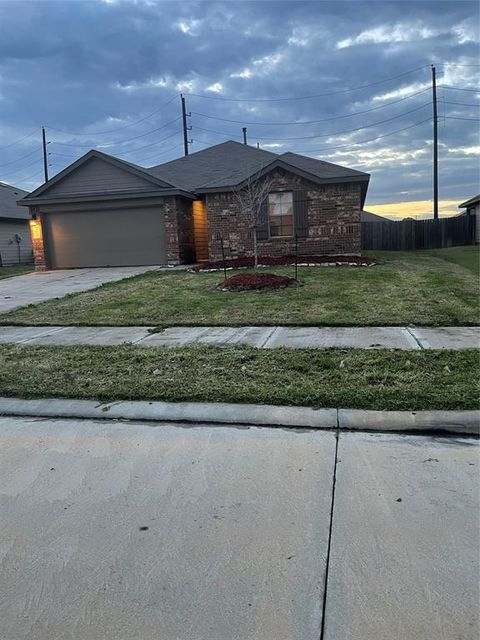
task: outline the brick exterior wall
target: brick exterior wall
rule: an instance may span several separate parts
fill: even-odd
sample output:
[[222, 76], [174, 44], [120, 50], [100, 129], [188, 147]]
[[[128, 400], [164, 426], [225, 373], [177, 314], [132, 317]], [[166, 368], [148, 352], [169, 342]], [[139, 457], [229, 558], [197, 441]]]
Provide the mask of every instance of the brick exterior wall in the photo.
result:
[[[288, 191], [305, 190], [308, 194], [308, 237], [298, 237], [298, 253], [306, 255], [326, 255], [345, 254], [358, 255], [361, 251], [361, 228], [360, 224], [361, 206], [361, 188], [359, 183], [343, 183], [319, 185], [282, 170], [278, 169], [267, 178], [272, 180], [271, 191]], [[209, 239], [209, 252], [211, 261], [222, 259], [221, 246], [221, 238], [223, 237], [225, 254], [228, 258], [249, 255], [253, 255], [253, 238], [248, 217], [242, 214], [237, 201], [230, 192], [206, 194], [206, 201]], [[270, 238], [258, 242], [258, 254], [276, 256], [294, 253], [294, 238]]]
[[164, 208], [165, 220], [165, 227], [167, 250], [167, 256], [168, 264], [173, 265], [177, 265], [183, 263], [193, 262], [195, 254], [194, 244], [193, 221], [192, 202], [187, 199], [172, 196], [165, 198]]
[[179, 255], [180, 261], [187, 264], [195, 262], [195, 241], [194, 234], [193, 211], [192, 200], [176, 197], [177, 207]]

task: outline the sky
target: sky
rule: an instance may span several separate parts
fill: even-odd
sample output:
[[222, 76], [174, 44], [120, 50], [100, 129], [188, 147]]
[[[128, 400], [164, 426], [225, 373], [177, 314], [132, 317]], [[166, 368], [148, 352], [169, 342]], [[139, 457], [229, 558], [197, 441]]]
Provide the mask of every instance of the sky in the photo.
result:
[[293, 151], [371, 173], [366, 209], [392, 217], [426, 217], [432, 212], [432, 113], [431, 64], [436, 65], [438, 104], [440, 214], [457, 214], [458, 204], [479, 192], [480, 49], [479, 4], [471, 1], [383, 2], [310, 2], [280, 1], [250, 2], [165, 2], [149, 0], [0, 1], [0, 180], [29, 191], [43, 182], [41, 127], [46, 126], [50, 178], [93, 147], [141, 166], [153, 166], [183, 155], [179, 92], [186, 95], [191, 153], [230, 139], [242, 141], [242, 126], [247, 126], [249, 143], [278, 153]]

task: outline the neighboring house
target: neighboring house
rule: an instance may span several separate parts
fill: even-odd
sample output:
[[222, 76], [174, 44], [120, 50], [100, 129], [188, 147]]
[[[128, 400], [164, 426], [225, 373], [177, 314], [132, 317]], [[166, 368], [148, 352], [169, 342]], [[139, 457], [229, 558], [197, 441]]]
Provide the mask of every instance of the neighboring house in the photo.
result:
[[32, 246], [29, 227], [29, 214], [25, 209], [17, 205], [17, 201], [28, 193], [11, 185], [0, 182], [0, 266], [28, 263], [33, 262]]
[[247, 214], [242, 211], [234, 192], [253, 180], [269, 180], [270, 191], [257, 232], [259, 255], [276, 255], [293, 251], [294, 235], [298, 235], [298, 252], [305, 254], [358, 254], [360, 250], [360, 216], [368, 188], [369, 174], [293, 153], [278, 154], [229, 141], [179, 159], [149, 168], [144, 168], [92, 150], [20, 201], [36, 220], [32, 227], [36, 266], [51, 268], [166, 264], [221, 259], [223, 249], [227, 257], [251, 255], [253, 251], [252, 229]]
[[361, 222], [396, 222], [392, 220], [383, 216], [370, 212], [363, 210], [361, 213]]
[[479, 194], [466, 201], [459, 205], [459, 209], [465, 209], [462, 215], [471, 215], [475, 217], [475, 241], [477, 244], [480, 243], [480, 194]]

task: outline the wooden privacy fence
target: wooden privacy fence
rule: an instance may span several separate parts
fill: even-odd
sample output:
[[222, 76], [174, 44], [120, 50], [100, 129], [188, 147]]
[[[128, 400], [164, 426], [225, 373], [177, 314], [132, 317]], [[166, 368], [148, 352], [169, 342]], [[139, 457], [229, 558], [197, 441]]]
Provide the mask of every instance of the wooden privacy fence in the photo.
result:
[[362, 240], [362, 250], [409, 250], [441, 248], [462, 245], [475, 244], [475, 216], [464, 215], [456, 217], [426, 220], [412, 220], [408, 219], [396, 222], [361, 222]]

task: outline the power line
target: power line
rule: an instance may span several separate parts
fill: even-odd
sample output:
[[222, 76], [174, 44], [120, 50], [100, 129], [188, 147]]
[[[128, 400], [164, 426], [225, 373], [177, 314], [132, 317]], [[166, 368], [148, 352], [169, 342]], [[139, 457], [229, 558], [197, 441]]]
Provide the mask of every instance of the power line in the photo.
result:
[[314, 151], [312, 152], [320, 151], [324, 151], [353, 146], [356, 146], [360, 144], [364, 144], [370, 142], [390, 136], [413, 128], [430, 121], [431, 117], [426, 119], [418, 122], [403, 128], [366, 140], [341, 145], [326, 147], [319, 149], [308, 149], [303, 151]]
[[25, 155], [20, 157], [15, 160], [0, 165], [0, 167], [3, 167], [14, 163], [24, 159], [31, 156], [35, 153], [36, 153], [41, 150], [40, 149], [36, 149], [31, 152]]
[[145, 121], [158, 113], [167, 106], [173, 102], [173, 100], [177, 98], [179, 94], [177, 93], [169, 100], [160, 107], [148, 115], [141, 119], [123, 126], [113, 129], [102, 131], [96, 132], [92, 132], [72, 133], [72, 132], [48, 126], [46, 127], [51, 130], [64, 133], [69, 134], [73, 136], [81, 136], [79, 135], [91, 136], [107, 134], [122, 130], [136, 125], [140, 123]]
[[[167, 153], [183, 145], [177, 144], [170, 147], [162, 150], [154, 154], [140, 160], [135, 161], [138, 162], [143, 162], [148, 161], [152, 158], [158, 157]], [[71, 155], [63, 154], [56, 152], [51, 152], [56, 156], [77, 160], [82, 156], [76, 155]], [[151, 145], [145, 145], [148, 146], [152, 146], [159, 143], [154, 143]], [[141, 147], [144, 148], [146, 147]], [[128, 152], [131, 153], [133, 152]]]
[[447, 101], [443, 100], [444, 104], [456, 105], [460, 106], [473, 107], [480, 107], [480, 103], [474, 104], [476, 103], [463, 103]]
[[[126, 139], [114, 142], [96, 144], [95, 147], [104, 147], [117, 146], [124, 143], [144, 137], [153, 133], [161, 130], [180, 120], [180, 116], [177, 116], [175, 119], [155, 129], [149, 131], [145, 133]], [[56, 141], [51, 141], [55, 144], [66, 146], [84, 148], [92, 148], [92, 145], [78, 144], [68, 143]]]
[[143, 162], [148, 162], [153, 158], [155, 158], [165, 154], [178, 148], [179, 148], [183, 147], [183, 143], [180, 143], [175, 145], [153, 155], [146, 158], [144, 158], [138, 161], [138, 162], [145, 163]]
[[[301, 137], [290, 137], [286, 138], [257, 136], [261, 140], [269, 140], [288, 141], [312, 139], [323, 137], [327, 137], [339, 135], [346, 133], [350, 133], [377, 126], [384, 123], [400, 118], [417, 111], [431, 104], [429, 101], [420, 106], [387, 119], [352, 129], [314, 135]], [[232, 134], [229, 134], [199, 127], [194, 125], [194, 128], [202, 131], [214, 133], [230, 138]]]
[[9, 144], [2, 147], [0, 147], [0, 150], [2, 150], [10, 147], [13, 146], [26, 139], [33, 136], [34, 134], [38, 133], [38, 129], [36, 128], [33, 132], [24, 136]]
[[381, 84], [411, 74], [427, 67], [429, 65], [422, 65], [422, 66], [415, 68], [385, 79], [359, 86], [332, 92], [287, 98], [229, 98], [217, 96], [210, 96], [192, 93], [186, 95], [195, 97], [219, 101], [242, 102], [273, 102], [296, 101], [343, 94]]
[[41, 173], [43, 173], [43, 167], [41, 170], [37, 171], [33, 174], [27, 177], [22, 178], [17, 180], [18, 183], [22, 183], [32, 179], [37, 176]]
[[448, 85], [437, 85], [440, 87], [444, 89], [451, 90], [463, 91], [468, 92], [480, 93], [480, 89], [461, 88]]
[[296, 121], [292, 122], [256, 122], [223, 118], [192, 111], [192, 114], [210, 119], [238, 124], [248, 125], [273, 126], [307, 125], [321, 123], [360, 115], [388, 107], [389, 106], [399, 103], [407, 99], [417, 96], [426, 92], [426, 91], [430, 91], [430, 87], [427, 88], [396, 100], [368, 109], [348, 114], [321, 119], [300, 122]]
[[180, 132], [175, 132], [162, 139], [152, 143], [133, 149], [129, 151], [123, 151], [122, 154], [131, 154], [144, 149], [149, 148], [158, 144], [160, 144], [165, 141], [177, 135], [180, 135]]
[[[410, 129], [418, 126], [427, 122], [431, 121], [431, 117], [426, 119], [418, 122], [403, 128], [369, 139], [356, 142], [353, 142], [341, 145], [330, 146], [317, 149], [305, 149], [295, 151], [298, 153], [304, 153], [326, 151], [355, 146], [375, 141]], [[195, 138], [195, 142], [205, 145], [210, 146], [215, 143], [210, 142]]]
[[465, 64], [447, 63], [435, 63], [437, 67], [438, 66], [445, 66], [464, 67], [480, 67], [480, 64]]
[[480, 122], [480, 119], [478, 118], [457, 117], [455, 117], [457, 116], [444, 116], [444, 118], [449, 119], [462, 120], [467, 121], [471, 121]]
[[35, 158], [33, 161], [19, 169], [15, 170], [14, 170], [13, 174], [6, 174], [9, 175], [15, 175], [20, 172], [38, 162], [39, 162], [38, 158]]

